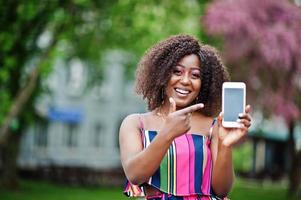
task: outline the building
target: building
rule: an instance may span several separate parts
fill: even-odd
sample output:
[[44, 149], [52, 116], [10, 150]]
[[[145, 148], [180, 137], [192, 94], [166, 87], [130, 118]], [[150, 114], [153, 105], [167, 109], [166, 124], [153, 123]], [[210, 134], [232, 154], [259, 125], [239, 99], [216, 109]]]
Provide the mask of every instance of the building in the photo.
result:
[[[119, 127], [122, 120], [128, 113], [139, 112], [144, 112], [145, 108], [144, 103], [134, 94], [132, 82], [126, 81], [123, 69], [126, 61], [126, 55], [118, 51], [112, 51], [106, 55], [104, 63], [105, 68], [104, 73], [104, 78], [100, 85], [96, 85], [92, 87], [86, 87], [88, 78], [88, 67], [78, 59], [71, 60], [67, 66], [60, 60], [56, 62], [53, 72], [46, 83], [51, 92], [41, 97], [36, 107], [41, 119], [25, 132], [22, 139], [20, 155], [18, 160], [19, 166], [23, 169], [33, 171], [38, 171], [45, 176], [51, 176], [66, 181], [61, 177], [71, 177], [80, 174], [88, 177], [87, 173], [96, 172], [90, 176], [106, 171], [110, 171], [121, 168], [119, 155], [118, 138]], [[95, 179], [94, 182], [100, 182]]]
[[[262, 118], [257, 116], [256, 120], [262, 122], [255, 125], [254, 129], [249, 133], [249, 137], [252, 144], [252, 168], [250, 173], [251, 177], [258, 178], [270, 178], [275, 180], [279, 179], [288, 174], [290, 167], [292, 161], [290, 156], [288, 142], [288, 130], [286, 127], [285, 122], [281, 118], [275, 117], [270, 120], [259, 120]], [[294, 131], [295, 149], [300, 152], [301, 149], [301, 127], [297, 126]]]

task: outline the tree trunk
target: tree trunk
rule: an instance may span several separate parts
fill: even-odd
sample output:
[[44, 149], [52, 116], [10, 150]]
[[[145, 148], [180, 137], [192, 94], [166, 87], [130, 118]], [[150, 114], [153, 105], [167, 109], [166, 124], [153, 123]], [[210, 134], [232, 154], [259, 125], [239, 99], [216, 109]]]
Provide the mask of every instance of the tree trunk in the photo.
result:
[[1, 151], [2, 149], [1, 155], [2, 153], [2, 173], [0, 181], [0, 186], [4, 187], [5, 188], [13, 190], [18, 189], [19, 183], [18, 174], [17, 159], [19, 151], [19, 147], [21, 135], [20, 131], [16, 133], [11, 133], [6, 144], [2, 146]]
[[295, 121], [292, 121], [289, 125], [289, 135], [288, 142], [290, 157], [291, 161], [289, 175], [289, 184], [288, 195], [289, 197], [293, 197], [296, 196], [300, 184], [301, 176], [301, 152], [297, 152], [295, 146], [296, 148], [294, 137], [294, 131]]
[[58, 41], [58, 38], [60, 34], [64, 29], [63, 29], [65, 25], [64, 23], [58, 26], [53, 32], [53, 39], [49, 45], [44, 51], [40, 57], [39, 61], [35, 67], [31, 72], [28, 77], [28, 78], [27, 82], [23, 88], [19, 88], [19, 90], [16, 94], [8, 113], [0, 124], [0, 145], [4, 144], [9, 136], [8, 137], [9, 129], [10, 125], [13, 120], [19, 118], [20, 113], [21, 113], [28, 102], [29, 99], [36, 88], [37, 86], [37, 82], [40, 75], [40, 73], [46, 61], [48, 61], [51, 52], [55, 47]]

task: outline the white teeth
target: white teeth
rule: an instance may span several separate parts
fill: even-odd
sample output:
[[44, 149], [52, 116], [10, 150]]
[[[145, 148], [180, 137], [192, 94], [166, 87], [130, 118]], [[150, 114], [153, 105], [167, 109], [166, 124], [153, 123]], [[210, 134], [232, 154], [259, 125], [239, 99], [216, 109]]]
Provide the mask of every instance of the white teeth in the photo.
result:
[[188, 94], [189, 92], [189, 91], [177, 88], [175, 90], [179, 93], [184, 94]]

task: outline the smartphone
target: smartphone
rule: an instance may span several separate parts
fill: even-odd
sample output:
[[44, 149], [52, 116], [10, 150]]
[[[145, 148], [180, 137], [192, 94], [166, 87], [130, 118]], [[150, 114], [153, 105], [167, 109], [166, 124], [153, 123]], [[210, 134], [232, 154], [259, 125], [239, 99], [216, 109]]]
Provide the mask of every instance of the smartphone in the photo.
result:
[[224, 115], [223, 117], [222, 124], [225, 127], [231, 128], [240, 127], [240, 123], [237, 122], [238, 116], [240, 113], [244, 113], [245, 111], [246, 97], [246, 87], [245, 83], [241, 82], [225, 82], [223, 83], [222, 92], [222, 111]]

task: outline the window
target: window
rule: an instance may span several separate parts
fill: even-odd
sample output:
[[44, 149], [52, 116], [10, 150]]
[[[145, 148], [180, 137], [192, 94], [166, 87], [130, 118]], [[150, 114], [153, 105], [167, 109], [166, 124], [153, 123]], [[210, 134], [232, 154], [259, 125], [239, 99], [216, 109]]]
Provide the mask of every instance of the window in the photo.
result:
[[73, 123], [69, 123], [64, 127], [66, 127], [64, 135], [64, 144], [68, 147], [76, 147], [78, 144], [78, 125]]
[[40, 121], [36, 123], [34, 128], [35, 140], [34, 138], [35, 142], [35, 145], [39, 147], [46, 147], [47, 145], [48, 128], [48, 124], [47, 121]]
[[97, 148], [99, 147], [103, 147], [105, 143], [104, 133], [102, 124], [98, 123], [96, 123], [95, 127], [94, 125], [94, 130], [93, 134], [92, 141], [93, 146]]

